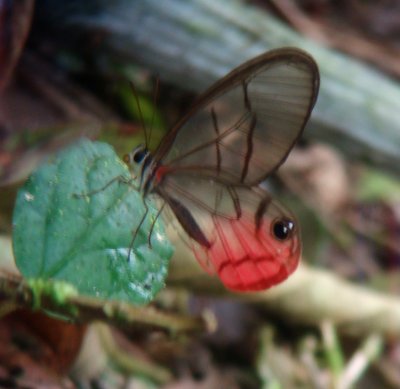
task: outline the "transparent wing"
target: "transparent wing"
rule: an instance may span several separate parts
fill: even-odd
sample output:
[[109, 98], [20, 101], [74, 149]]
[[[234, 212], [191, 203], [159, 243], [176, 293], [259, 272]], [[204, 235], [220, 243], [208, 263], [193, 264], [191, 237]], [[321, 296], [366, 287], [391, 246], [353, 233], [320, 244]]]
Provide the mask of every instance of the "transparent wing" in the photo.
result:
[[[190, 238], [191, 245], [196, 257], [207, 271], [215, 271], [228, 289], [244, 291], [265, 289], [286, 279], [296, 268], [300, 258], [301, 247], [299, 233], [295, 220], [291, 214], [272, 199], [268, 193], [260, 188], [232, 187], [210, 180], [187, 176], [167, 176], [158, 192], [169, 205], [185, 232]], [[275, 230], [277, 222], [289, 222], [292, 228], [285, 239], [280, 239]], [[189, 190], [195, 185], [196, 191]]]
[[205, 92], [191, 111], [164, 139], [155, 153], [155, 161], [167, 168], [169, 173], [179, 174], [191, 171], [198, 176], [208, 177], [229, 184], [252, 186], [260, 182], [283, 162], [294, 144], [301, 134], [316, 99], [319, 86], [319, 76], [317, 66], [309, 55], [297, 49], [288, 48], [271, 51], [247, 62], [230, 73]]
[[175, 215], [183, 229], [190, 238], [194, 253], [205, 269], [212, 269], [217, 273], [226, 287], [235, 290], [261, 290], [276, 284], [288, 277], [296, 268], [300, 258], [301, 246], [297, 224], [291, 214], [271, 198], [267, 192], [259, 188], [258, 184], [263, 180], [283, 162], [304, 128], [317, 96], [319, 85], [318, 67], [309, 55], [297, 49], [285, 48], [264, 54], [235, 69], [205, 92], [191, 111], [162, 141], [154, 156], [154, 163], [152, 171], [152, 191], [160, 195]]

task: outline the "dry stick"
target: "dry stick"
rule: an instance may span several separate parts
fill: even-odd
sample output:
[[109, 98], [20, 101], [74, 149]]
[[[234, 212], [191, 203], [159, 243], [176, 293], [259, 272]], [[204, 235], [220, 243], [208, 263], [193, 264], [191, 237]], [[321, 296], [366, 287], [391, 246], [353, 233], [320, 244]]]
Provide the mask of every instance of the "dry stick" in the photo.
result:
[[302, 340], [301, 345], [299, 357], [301, 362], [306, 370], [310, 381], [310, 385], [314, 388], [327, 388], [327, 380], [325, 376], [321, 370], [320, 363], [317, 361], [318, 357], [318, 353], [320, 346], [317, 340], [314, 335], [305, 335], [303, 342]]
[[164, 384], [172, 379], [172, 374], [165, 368], [151, 361], [136, 357], [124, 350], [117, 344], [113, 335], [109, 327], [99, 323], [96, 326], [97, 333], [100, 335], [103, 347], [104, 347], [107, 354], [117, 368], [133, 375], [144, 375], [160, 383]]
[[379, 357], [383, 350], [383, 341], [382, 336], [375, 334], [371, 334], [365, 341], [357, 352], [353, 355], [341, 377], [337, 386], [338, 389], [351, 389], [355, 384], [361, 377], [370, 364]]
[[78, 322], [88, 322], [96, 320], [101, 320], [114, 325], [122, 327], [134, 325], [139, 325], [151, 329], [155, 329], [167, 331], [171, 333], [194, 333], [207, 331], [207, 326], [206, 321], [202, 318], [196, 318], [180, 315], [167, 314], [155, 309], [154, 307], [136, 307], [124, 302], [109, 301], [105, 301], [89, 297], [85, 297], [67, 293], [60, 299], [54, 295], [54, 288], [48, 288], [49, 284], [37, 295], [32, 287], [26, 282], [18, 277], [0, 276], [0, 300], [4, 300], [8, 302], [14, 303], [16, 307], [21, 308], [35, 309], [39, 308], [45, 310], [64, 316]]
[[[325, 319], [330, 320], [339, 331], [360, 336], [378, 333], [396, 336], [400, 336], [400, 301], [393, 297], [354, 285], [326, 271], [313, 269], [303, 264], [285, 283], [264, 292], [240, 294], [234, 294], [224, 289], [216, 277], [212, 278], [199, 267], [188, 247], [181, 241], [176, 240], [176, 253], [171, 265], [168, 285], [184, 286], [189, 290], [214, 295], [233, 296], [246, 302], [251, 302], [279, 313], [290, 321], [318, 325]], [[134, 307], [126, 303], [106, 302], [84, 297], [70, 296], [64, 304], [57, 303], [51, 295], [41, 294], [39, 307], [60, 313], [81, 321], [100, 320], [119, 325], [129, 325], [136, 324], [175, 332], [192, 332], [205, 331], [207, 327], [205, 320], [165, 314], [154, 309]], [[0, 299], [6, 300], [21, 307], [31, 308], [35, 306], [33, 290], [25, 283], [20, 280], [7, 277], [0, 277]]]
[[326, 270], [318, 270], [301, 264], [294, 274], [286, 281], [280, 285], [266, 291], [254, 293], [234, 294], [224, 289], [217, 277], [210, 278], [197, 264], [189, 250], [182, 244], [176, 241], [176, 253], [171, 264], [169, 281], [169, 285], [173, 284], [186, 287], [201, 293], [235, 297], [247, 302], [255, 303], [270, 310], [274, 310], [289, 320], [306, 324], [320, 325], [323, 320], [328, 319], [341, 332], [352, 335], [361, 336], [377, 333], [396, 336], [400, 336], [400, 302], [398, 298], [355, 285], [337, 276]]

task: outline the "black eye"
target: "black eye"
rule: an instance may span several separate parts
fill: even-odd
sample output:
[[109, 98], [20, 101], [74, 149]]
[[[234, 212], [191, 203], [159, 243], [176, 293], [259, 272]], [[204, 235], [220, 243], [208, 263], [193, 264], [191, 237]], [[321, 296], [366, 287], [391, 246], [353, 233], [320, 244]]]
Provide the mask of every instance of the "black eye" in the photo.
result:
[[275, 238], [282, 241], [288, 239], [292, 234], [295, 228], [295, 225], [293, 221], [288, 219], [279, 219], [275, 221], [274, 222], [272, 226], [272, 231]]
[[147, 154], [147, 150], [145, 149], [141, 149], [143, 150], [138, 150], [134, 155], [133, 157], [133, 161], [136, 163], [141, 163]]

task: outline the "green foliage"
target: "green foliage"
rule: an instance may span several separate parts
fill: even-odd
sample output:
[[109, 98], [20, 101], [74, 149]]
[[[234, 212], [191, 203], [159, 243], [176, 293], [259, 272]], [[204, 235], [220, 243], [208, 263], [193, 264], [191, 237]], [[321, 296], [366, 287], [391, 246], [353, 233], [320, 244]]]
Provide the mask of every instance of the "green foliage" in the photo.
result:
[[146, 130], [152, 132], [152, 136], [150, 140], [151, 144], [147, 146], [151, 149], [155, 148], [159, 143], [166, 127], [162, 117], [153, 101], [145, 95], [138, 92], [136, 97], [132, 90], [131, 86], [126, 83], [121, 84], [123, 85], [119, 85], [115, 93], [119, 101], [119, 105], [125, 112], [128, 116], [145, 127]]
[[360, 182], [357, 189], [357, 196], [359, 200], [366, 201], [376, 200], [397, 201], [400, 195], [400, 186], [397, 180], [392, 176], [385, 173], [381, 171], [372, 169], [369, 169], [364, 171], [361, 177]]
[[150, 202], [148, 215], [137, 233], [129, 259], [128, 254], [132, 239], [132, 233], [136, 230], [145, 211], [142, 197], [133, 186], [115, 178], [124, 176], [127, 181], [130, 177], [128, 169], [118, 158], [110, 146], [106, 144], [81, 141], [79, 144], [66, 150], [37, 170], [19, 191], [13, 217], [14, 228], [13, 245], [17, 265], [23, 275], [30, 278], [63, 280], [72, 284], [80, 293], [102, 298], [123, 300], [139, 304], [148, 303], [164, 285], [168, 264], [173, 250], [171, 245], [165, 236], [160, 220], [156, 222], [151, 238], [152, 248], [148, 243], [149, 230], [156, 215], [156, 210]]

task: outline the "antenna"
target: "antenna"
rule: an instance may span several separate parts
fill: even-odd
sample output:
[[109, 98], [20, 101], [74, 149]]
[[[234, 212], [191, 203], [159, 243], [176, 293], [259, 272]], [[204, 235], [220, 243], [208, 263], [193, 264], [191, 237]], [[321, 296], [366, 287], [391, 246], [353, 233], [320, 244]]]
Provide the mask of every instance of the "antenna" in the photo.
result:
[[152, 113], [150, 126], [148, 139], [149, 141], [149, 147], [150, 145], [150, 144], [152, 133], [154, 123], [155, 113], [155, 109], [156, 105], [159, 95], [159, 76], [156, 77], [156, 82], [154, 91], [153, 96], [153, 100]]
[[149, 144], [149, 139], [143, 115], [140, 104], [139, 99], [138, 93], [136, 88], [133, 82], [131, 80], [130, 85], [132, 90], [137, 106], [139, 114], [139, 118], [144, 132], [145, 140], [145, 145], [146, 149], [148, 148]]

